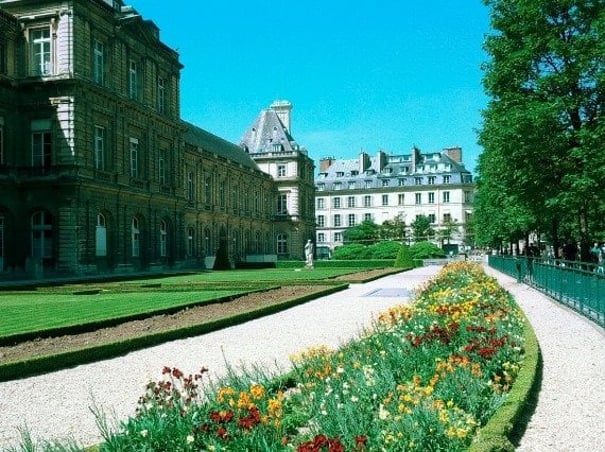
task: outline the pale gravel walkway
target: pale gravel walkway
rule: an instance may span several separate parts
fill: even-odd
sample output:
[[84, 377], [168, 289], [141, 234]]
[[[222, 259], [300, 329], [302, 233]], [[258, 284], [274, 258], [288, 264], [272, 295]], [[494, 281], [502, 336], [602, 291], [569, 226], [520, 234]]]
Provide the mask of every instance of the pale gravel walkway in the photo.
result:
[[[274, 315], [195, 338], [172, 342], [114, 359], [14, 382], [0, 383], [0, 450], [15, 444], [18, 439], [17, 428], [26, 423], [35, 438], [47, 439], [72, 437], [84, 444], [97, 443], [100, 439], [93, 417], [89, 410], [93, 399], [105, 410], [114, 412], [119, 420], [132, 414], [144, 386], [150, 379], [158, 379], [163, 365], [176, 366], [187, 372], [195, 372], [202, 366], [208, 366], [215, 377], [225, 373], [225, 360], [234, 365], [257, 363], [272, 369], [288, 367], [290, 355], [310, 346], [324, 344], [334, 347], [354, 336], [380, 312], [405, 300], [400, 297], [367, 295], [379, 289], [414, 288], [434, 275], [440, 267], [427, 267], [388, 277], [362, 285], [353, 285], [348, 290], [322, 298]], [[544, 360], [543, 380], [537, 407], [517, 450], [525, 452], [605, 451], [605, 332], [591, 322], [509, 277], [486, 267], [486, 271], [497, 278], [506, 289], [513, 294], [526, 313], [537, 334]]]
[[404, 302], [405, 298], [390, 296], [365, 296], [379, 289], [414, 288], [426, 281], [438, 271], [440, 267], [428, 267], [390, 276], [365, 284], [352, 284], [349, 289], [306, 303], [283, 312], [194, 338], [170, 342], [162, 345], [131, 353], [125, 356], [13, 382], [0, 383], [0, 450], [15, 445], [19, 438], [18, 428], [26, 424], [34, 438], [52, 439], [72, 437], [80, 443], [87, 445], [98, 443], [101, 439], [90, 408], [93, 398], [104, 411], [115, 413], [116, 418], [122, 420], [133, 414], [137, 401], [147, 382], [161, 378], [162, 366], [178, 367], [186, 373], [195, 373], [203, 366], [208, 367], [213, 377], [224, 375], [226, 368], [225, 361], [235, 366], [257, 364], [273, 370], [289, 368], [289, 356], [311, 346], [324, 345], [335, 347], [358, 335], [363, 327], [370, 325], [372, 318], [389, 307]]
[[537, 406], [517, 449], [523, 452], [589, 452], [605, 451], [605, 330], [571, 310], [555, 302], [532, 288], [486, 266], [486, 272], [498, 279], [500, 284], [514, 296], [526, 314], [536, 333], [543, 357], [543, 375]]

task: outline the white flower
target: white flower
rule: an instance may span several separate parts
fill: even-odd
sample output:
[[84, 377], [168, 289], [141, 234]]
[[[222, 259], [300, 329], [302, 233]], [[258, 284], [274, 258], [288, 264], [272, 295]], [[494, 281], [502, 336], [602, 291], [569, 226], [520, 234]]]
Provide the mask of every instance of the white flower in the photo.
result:
[[144, 429], [146, 430], [142, 430], [141, 429], [140, 434], [142, 437], [147, 437], [148, 433], [148, 430]]
[[187, 443], [191, 443], [194, 442], [194, 437], [192, 435], [188, 435], [186, 439]]
[[359, 401], [359, 398], [355, 396], [352, 396], [351, 399], [352, 403], [353, 401], [354, 403]]
[[379, 409], [379, 419], [384, 420], [388, 418], [390, 414], [384, 407], [383, 404], [380, 404]]

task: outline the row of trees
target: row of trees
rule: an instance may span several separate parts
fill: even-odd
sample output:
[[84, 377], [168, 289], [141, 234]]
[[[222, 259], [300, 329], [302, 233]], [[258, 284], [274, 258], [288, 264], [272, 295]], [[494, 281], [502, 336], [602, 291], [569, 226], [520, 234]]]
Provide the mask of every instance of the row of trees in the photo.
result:
[[603, 116], [605, 105], [605, 2], [601, 0], [482, 0], [490, 10], [492, 31], [483, 44], [490, 58], [484, 67], [484, 88], [491, 100], [483, 113], [483, 123], [479, 135], [479, 143], [484, 148], [478, 163], [477, 193], [475, 199], [474, 226], [477, 243], [495, 246], [520, 240], [535, 232], [554, 245], [555, 251], [565, 242], [581, 242], [582, 257], [587, 258], [590, 241], [605, 241], [605, 124]]
[[434, 226], [428, 216], [419, 215], [408, 227], [402, 217], [399, 215], [391, 220], [385, 220], [380, 226], [371, 220], [366, 220], [358, 225], [346, 229], [343, 234], [344, 242], [348, 244], [357, 243], [368, 245], [381, 241], [387, 240], [391, 240], [403, 242], [419, 242], [429, 240], [437, 240], [443, 244], [448, 242], [459, 232], [461, 227], [455, 219], [446, 222], [438, 227]]

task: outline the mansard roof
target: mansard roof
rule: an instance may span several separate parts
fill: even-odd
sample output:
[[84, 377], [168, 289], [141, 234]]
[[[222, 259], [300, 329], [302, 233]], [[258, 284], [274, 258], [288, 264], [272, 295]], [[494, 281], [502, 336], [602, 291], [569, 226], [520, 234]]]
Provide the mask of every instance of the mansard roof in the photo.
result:
[[184, 135], [184, 139], [186, 143], [193, 145], [203, 150], [251, 169], [260, 171], [260, 169], [254, 160], [245, 152], [239, 146], [213, 134], [190, 123], [184, 122], [186, 129]]
[[281, 144], [280, 151], [300, 151], [300, 148], [274, 109], [270, 108], [262, 110], [262, 111], [251, 126], [245, 133], [240, 141], [240, 146], [247, 152], [252, 154], [263, 153], [271, 153], [276, 151], [275, 146]]

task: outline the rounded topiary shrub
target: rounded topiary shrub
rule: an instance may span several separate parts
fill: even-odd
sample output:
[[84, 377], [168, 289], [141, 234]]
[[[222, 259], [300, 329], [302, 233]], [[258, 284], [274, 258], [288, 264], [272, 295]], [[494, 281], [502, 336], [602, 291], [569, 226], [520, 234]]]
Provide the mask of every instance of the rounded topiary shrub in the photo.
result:
[[442, 258], [446, 257], [445, 252], [439, 247], [433, 243], [426, 241], [416, 243], [410, 247], [411, 254], [413, 259], [427, 259]]
[[400, 268], [414, 268], [414, 261], [410, 249], [409, 245], [401, 245], [393, 267]]

